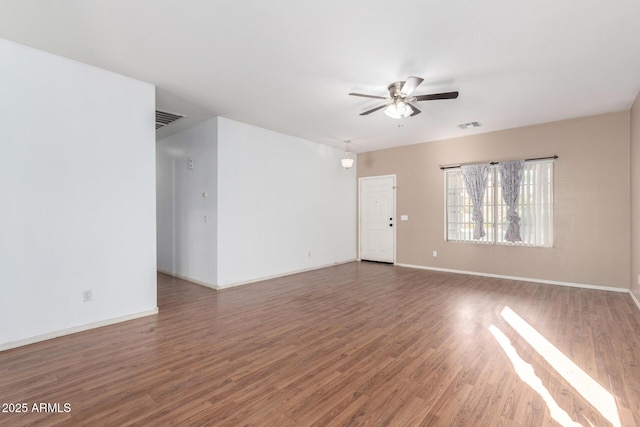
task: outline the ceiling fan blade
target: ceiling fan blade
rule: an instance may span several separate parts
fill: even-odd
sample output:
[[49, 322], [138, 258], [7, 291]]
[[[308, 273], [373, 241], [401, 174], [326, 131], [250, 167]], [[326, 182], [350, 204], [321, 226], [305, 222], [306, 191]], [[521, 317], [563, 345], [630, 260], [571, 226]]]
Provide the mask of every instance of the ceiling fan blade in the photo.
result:
[[[456, 99], [459, 94], [456, 90], [455, 92], [450, 92], [435, 94], [424, 95], [420, 95], [415, 97], [415, 101], [435, 100], [446, 99]], [[412, 101], [414, 100], [413, 98]]]
[[400, 91], [401, 95], [407, 96], [411, 94], [417, 87], [417, 86], [421, 84], [424, 79], [418, 77], [410, 76], [405, 82], [403, 86]]
[[370, 114], [371, 113], [379, 110], [386, 107], [389, 104], [384, 104], [382, 105], [377, 107], [369, 110], [359, 114], [361, 115], [361, 116]]
[[421, 113], [421, 110], [417, 108], [414, 104], [409, 103], [409, 104], [413, 110], [412, 114], [410, 114], [410, 117], [414, 116]]
[[387, 97], [370, 95], [364, 94], [354, 93], [350, 93], [347, 95], [356, 96], [369, 98], [380, 99], [388, 99]]

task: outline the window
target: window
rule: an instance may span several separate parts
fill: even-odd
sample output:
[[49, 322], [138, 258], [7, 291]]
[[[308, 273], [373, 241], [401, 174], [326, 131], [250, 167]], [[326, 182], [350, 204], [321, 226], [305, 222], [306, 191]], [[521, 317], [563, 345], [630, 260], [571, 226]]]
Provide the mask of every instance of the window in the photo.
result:
[[464, 182], [460, 169], [445, 169], [446, 201], [446, 240], [450, 241], [523, 246], [536, 246], [551, 247], [553, 243], [553, 161], [537, 161], [525, 163], [518, 201], [518, 213], [520, 217], [520, 230], [522, 242], [508, 242], [504, 240], [507, 223], [506, 215], [507, 208], [502, 197], [499, 166], [493, 164], [489, 169], [487, 189], [483, 201], [484, 226], [486, 235], [475, 241], [473, 237], [474, 223], [471, 218], [473, 207], [471, 200], [465, 189]]

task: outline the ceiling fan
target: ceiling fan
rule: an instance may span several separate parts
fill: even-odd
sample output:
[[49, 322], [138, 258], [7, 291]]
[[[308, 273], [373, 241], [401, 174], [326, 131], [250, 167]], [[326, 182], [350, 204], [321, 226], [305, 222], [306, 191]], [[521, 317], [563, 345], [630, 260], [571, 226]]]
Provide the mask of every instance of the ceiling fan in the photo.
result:
[[359, 115], [367, 115], [380, 109], [385, 108], [384, 113], [391, 118], [398, 119], [414, 116], [422, 112], [417, 108], [414, 102], [431, 100], [450, 99], [454, 99], [458, 97], [458, 91], [414, 96], [410, 96], [417, 87], [422, 83], [424, 79], [412, 76], [405, 81], [394, 82], [388, 86], [390, 96], [388, 97], [355, 93], [349, 93], [349, 95], [370, 98], [387, 100], [385, 104], [366, 111]]

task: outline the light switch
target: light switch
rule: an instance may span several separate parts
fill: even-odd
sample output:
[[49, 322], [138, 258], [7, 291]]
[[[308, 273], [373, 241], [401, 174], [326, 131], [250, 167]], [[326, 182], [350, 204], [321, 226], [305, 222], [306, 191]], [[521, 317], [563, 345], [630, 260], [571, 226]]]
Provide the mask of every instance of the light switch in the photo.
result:
[[401, 215], [401, 221], [408, 221], [408, 217], [409, 219], [408, 215]]

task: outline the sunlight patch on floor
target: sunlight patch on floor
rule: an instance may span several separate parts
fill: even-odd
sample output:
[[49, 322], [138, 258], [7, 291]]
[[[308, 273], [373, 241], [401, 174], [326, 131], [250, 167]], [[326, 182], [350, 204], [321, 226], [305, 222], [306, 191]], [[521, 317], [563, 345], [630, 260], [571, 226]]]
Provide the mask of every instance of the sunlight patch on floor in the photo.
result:
[[520, 357], [508, 338], [500, 329], [493, 325], [489, 325], [489, 330], [494, 336], [511, 362], [518, 376], [543, 398], [550, 412], [551, 417], [563, 426], [577, 426], [582, 427], [582, 425], [572, 420], [568, 413], [559, 406], [548, 390], [543, 384], [541, 380], [535, 373], [533, 366], [525, 361]]
[[[505, 307], [500, 314], [505, 320], [540, 356], [570, 384], [597, 410], [615, 427], [620, 427], [621, 424], [614, 397], [603, 387], [586, 373], [509, 307]], [[521, 377], [525, 381], [544, 398], [553, 416], [555, 401], [551, 402], [540, 392], [549, 393], [534, 372], [532, 366], [521, 359], [506, 336], [496, 326], [492, 325], [488, 328], [498, 341]], [[566, 424], [558, 420], [563, 425], [580, 425], [578, 424]], [[544, 389], [539, 391], [540, 385]], [[570, 423], [574, 423], [569, 416]], [[553, 399], [550, 394], [547, 398]], [[524, 378], [529, 378], [530, 382]]]

